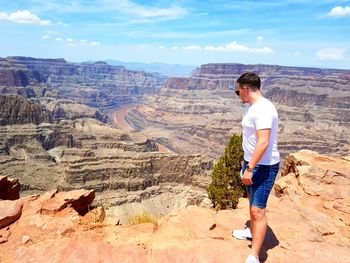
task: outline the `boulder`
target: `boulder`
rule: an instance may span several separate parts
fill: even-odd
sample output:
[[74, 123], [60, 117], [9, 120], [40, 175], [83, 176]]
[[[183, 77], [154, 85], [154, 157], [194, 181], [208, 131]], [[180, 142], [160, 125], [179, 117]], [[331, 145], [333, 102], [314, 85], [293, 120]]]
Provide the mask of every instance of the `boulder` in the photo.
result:
[[20, 191], [20, 185], [18, 179], [13, 179], [9, 178], [6, 176], [1, 176], [0, 174], [0, 199], [5, 200], [14, 200], [19, 199], [20, 195], [19, 193]]
[[20, 218], [22, 212], [23, 204], [21, 200], [14, 200], [16, 201], [8, 200], [0, 200], [0, 229], [8, 226]]
[[51, 198], [47, 199], [42, 206], [41, 213], [46, 214], [54, 214], [62, 210], [67, 207], [71, 207], [81, 215], [83, 215], [87, 213], [89, 209], [89, 206], [94, 199], [95, 198], [95, 194], [94, 190], [85, 190], [75, 190], [68, 192], [61, 192], [56, 194]]

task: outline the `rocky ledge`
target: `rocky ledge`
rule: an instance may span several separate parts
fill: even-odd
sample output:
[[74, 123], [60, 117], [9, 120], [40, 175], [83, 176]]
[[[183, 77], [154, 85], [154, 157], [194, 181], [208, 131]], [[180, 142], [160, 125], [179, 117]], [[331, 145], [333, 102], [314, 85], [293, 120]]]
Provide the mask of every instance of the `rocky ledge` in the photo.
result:
[[[249, 205], [246, 199], [241, 199], [237, 210], [222, 210], [217, 212], [208, 208], [193, 206], [174, 209], [164, 217], [156, 218], [156, 222], [131, 225], [121, 224], [118, 217], [112, 215], [101, 207], [93, 208], [89, 205], [94, 195], [93, 191], [80, 190], [64, 193], [53, 190], [41, 196], [35, 195], [11, 201], [5, 200], [0, 201], [0, 258], [2, 263], [15, 262], [61, 262], [131, 262], [136, 263], [155, 262], [183, 262], [214, 263], [243, 262], [249, 250], [250, 241], [234, 240], [231, 235], [232, 228], [243, 227], [250, 222], [247, 219]], [[269, 226], [260, 257], [261, 262], [302, 262], [309, 263], [348, 262], [350, 255], [350, 157], [334, 158], [307, 151], [302, 151], [288, 156], [281, 178], [276, 182], [274, 193], [271, 194], [267, 211]], [[3, 223], [10, 215], [13, 220]], [[139, 209], [135, 214], [145, 212]]]

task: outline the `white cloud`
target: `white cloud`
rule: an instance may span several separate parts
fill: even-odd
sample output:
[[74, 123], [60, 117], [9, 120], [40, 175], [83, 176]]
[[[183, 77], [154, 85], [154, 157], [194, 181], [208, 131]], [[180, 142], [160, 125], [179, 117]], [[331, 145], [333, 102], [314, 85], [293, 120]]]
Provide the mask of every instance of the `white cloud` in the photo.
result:
[[118, 12], [123, 13], [128, 16], [129, 20], [129, 24], [153, 23], [157, 21], [172, 20], [180, 19], [181, 18], [188, 14], [188, 10], [180, 6], [173, 4], [169, 6], [162, 7], [158, 7], [153, 4], [139, 4], [133, 1], [129, 0], [117, 0], [119, 1], [111, 0], [101, 0], [102, 4], [96, 5], [91, 5], [89, 10], [84, 9], [86, 11], [103, 12], [107, 11], [106, 8], [108, 5], [108, 10], [114, 10]]
[[335, 7], [328, 13], [328, 16], [337, 17], [342, 17], [350, 15], [350, 6], [345, 7], [339, 6]]
[[224, 46], [206, 46], [205, 45], [204, 50], [211, 51], [233, 52], [242, 52], [261, 53], [267, 54], [270, 53], [275, 53], [275, 51], [271, 48], [267, 47], [259, 48], [252, 48], [244, 45], [238, 44], [238, 43], [234, 41]]
[[61, 21], [60, 21], [56, 23], [61, 26], [65, 26], [66, 28], [67, 24]]
[[[53, 39], [59, 42], [67, 44], [67, 45], [75, 47], [76, 46], [83, 46], [88, 45], [93, 46], [97, 46], [101, 45], [101, 43], [96, 41], [89, 41], [84, 39], [76, 40], [72, 38], [67, 38], [57, 37]], [[45, 35], [40, 38], [44, 39], [49, 39], [53, 38], [49, 35]]]
[[256, 38], [256, 42], [259, 43], [261, 43], [263, 40], [263, 36], [257, 36]]
[[250, 31], [246, 29], [239, 29], [235, 30], [220, 31], [210, 32], [195, 32], [197, 33], [189, 32], [166, 32], [166, 31], [154, 33], [147, 31], [129, 31], [124, 33], [124, 35], [129, 36], [136, 37], [134, 36], [140, 37], [162, 39], [180, 39], [178, 38], [185, 39], [205, 39], [209, 38], [216, 39], [224, 37], [228, 37], [232, 38], [250, 33]]
[[90, 45], [95, 46], [99, 46], [101, 44], [98, 42], [91, 42]]
[[118, 7], [119, 11], [121, 11], [129, 13], [136, 15], [140, 17], [153, 18], [161, 18], [169, 20], [173, 19], [177, 19], [182, 17], [188, 13], [186, 9], [183, 8], [178, 6], [173, 6], [175, 5], [165, 8], [161, 8], [149, 6], [141, 5], [128, 0], [118, 0], [116, 6]]
[[343, 59], [344, 57], [345, 49], [333, 48], [323, 48], [325, 49], [321, 49], [316, 53], [316, 57], [320, 60], [327, 60], [338, 61]]
[[10, 14], [4, 13], [5, 12], [0, 12], [0, 20], [5, 20], [10, 21], [15, 23], [26, 24], [48, 25], [52, 25], [52, 24], [50, 20], [43, 20], [39, 18], [36, 14], [32, 14], [30, 11], [26, 10], [19, 10], [21, 11], [14, 12]]
[[[251, 53], [270, 54], [274, 54], [275, 52], [272, 48], [268, 47], [258, 48], [249, 47], [241, 44], [239, 44], [235, 41], [221, 46], [217, 46], [207, 45], [209, 46], [190, 45], [182, 47], [181, 48], [181, 49], [186, 50], [202, 50], [212, 52], [244, 52]], [[179, 50], [180, 48], [179, 46], [173, 46], [172, 49], [175, 50]], [[161, 46], [162, 49], [165, 46]]]
[[191, 46], [186, 46], [182, 48], [185, 50], [202, 50], [202, 48], [200, 46], [196, 45], [189, 45]]

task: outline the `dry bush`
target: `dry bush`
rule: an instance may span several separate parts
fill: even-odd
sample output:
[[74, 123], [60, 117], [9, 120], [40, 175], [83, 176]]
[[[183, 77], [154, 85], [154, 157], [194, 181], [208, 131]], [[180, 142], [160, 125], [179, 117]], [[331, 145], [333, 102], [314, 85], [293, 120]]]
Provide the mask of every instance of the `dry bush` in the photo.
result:
[[128, 220], [128, 225], [131, 226], [144, 223], [151, 223], [155, 225], [156, 226], [158, 226], [158, 220], [151, 214], [147, 212], [143, 212], [142, 214], [131, 216]]

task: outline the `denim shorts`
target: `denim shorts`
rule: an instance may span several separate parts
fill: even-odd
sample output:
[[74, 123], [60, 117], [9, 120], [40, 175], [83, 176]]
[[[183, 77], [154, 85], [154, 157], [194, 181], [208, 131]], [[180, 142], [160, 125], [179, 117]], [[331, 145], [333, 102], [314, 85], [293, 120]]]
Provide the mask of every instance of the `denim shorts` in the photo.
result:
[[[267, 204], [268, 198], [274, 184], [277, 175], [279, 170], [279, 163], [272, 165], [263, 165], [259, 164], [255, 167], [253, 171], [253, 176], [252, 178], [253, 184], [245, 187], [250, 197], [250, 204], [258, 208], [265, 208]], [[242, 168], [242, 173], [243, 175], [249, 162], [245, 161]]]

